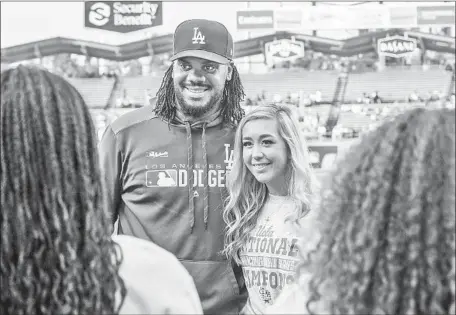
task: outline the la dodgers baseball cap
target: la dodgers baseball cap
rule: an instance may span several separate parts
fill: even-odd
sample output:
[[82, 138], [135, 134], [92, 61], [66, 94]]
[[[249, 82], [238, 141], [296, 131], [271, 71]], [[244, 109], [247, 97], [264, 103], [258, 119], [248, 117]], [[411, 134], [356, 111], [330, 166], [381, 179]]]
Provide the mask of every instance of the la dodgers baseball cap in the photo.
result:
[[187, 20], [178, 25], [174, 33], [173, 55], [170, 59], [171, 61], [185, 57], [196, 57], [216, 62], [222, 64], [228, 64], [233, 58], [233, 52], [234, 48], [232, 36], [224, 25], [218, 22], [204, 19]]

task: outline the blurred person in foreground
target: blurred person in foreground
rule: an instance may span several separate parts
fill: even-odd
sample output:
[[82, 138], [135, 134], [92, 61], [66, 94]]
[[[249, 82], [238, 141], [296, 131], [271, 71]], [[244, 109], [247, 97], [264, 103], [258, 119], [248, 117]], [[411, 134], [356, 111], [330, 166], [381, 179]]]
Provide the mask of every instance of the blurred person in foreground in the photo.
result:
[[193, 281], [189, 274], [172, 254], [149, 242], [127, 236], [116, 236], [111, 239], [111, 225], [106, 207], [106, 196], [101, 178], [97, 150], [97, 138], [91, 115], [79, 92], [64, 79], [45, 70], [32, 67], [20, 66], [1, 73], [0, 173], [1, 185], [0, 201], [1, 247], [0, 281], [2, 286], [0, 301], [0, 314], [164, 314], [203, 313]]
[[236, 133], [234, 151], [234, 164], [227, 181], [229, 194], [229, 201], [224, 211], [224, 218], [227, 225], [225, 254], [241, 266], [249, 293], [249, 298], [241, 314], [263, 314], [276, 300], [283, 290], [293, 282], [299, 260], [298, 250], [299, 234], [298, 225], [310, 211], [314, 179], [306, 143], [290, 108], [282, 105], [267, 105], [258, 107], [246, 115], [241, 121]]
[[455, 314], [455, 111], [446, 109], [428, 110], [422, 108], [409, 111], [382, 125], [362, 139], [359, 144], [352, 148], [340, 162], [329, 187], [323, 192], [318, 219], [322, 236], [314, 250], [302, 255], [303, 259], [299, 274], [299, 285], [284, 294], [270, 313], [331, 314]]
[[223, 205], [226, 196], [225, 175], [232, 167], [232, 148], [236, 126], [244, 114], [240, 104], [244, 94], [239, 75], [233, 61], [233, 38], [223, 24], [209, 20], [195, 19], [185, 21], [178, 25], [174, 34], [174, 55], [170, 58], [173, 62], [165, 74], [154, 105], [144, 107], [121, 116], [108, 127], [100, 144], [101, 160], [109, 186], [109, 198], [112, 223], [118, 222], [118, 233], [149, 240], [175, 254], [193, 277], [205, 314], [237, 314], [246, 302], [246, 293], [242, 272], [238, 266], [229, 262], [220, 252], [223, 248], [225, 224], [222, 217]]

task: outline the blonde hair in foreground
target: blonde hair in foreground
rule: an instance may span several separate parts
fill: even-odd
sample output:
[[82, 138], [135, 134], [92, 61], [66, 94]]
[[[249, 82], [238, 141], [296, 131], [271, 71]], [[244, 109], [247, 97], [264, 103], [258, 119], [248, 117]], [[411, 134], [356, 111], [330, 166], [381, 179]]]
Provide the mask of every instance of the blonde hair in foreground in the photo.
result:
[[225, 248], [223, 252], [230, 258], [240, 264], [239, 250], [246, 243], [249, 233], [253, 230], [259, 214], [268, 197], [268, 190], [266, 184], [258, 182], [245, 165], [243, 161], [243, 149], [242, 132], [246, 123], [255, 120], [276, 120], [278, 127], [278, 132], [285, 142], [288, 150], [289, 166], [286, 176], [288, 184], [288, 195], [292, 197], [298, 206], [294, 220], [301, 218], [310, 211], [311, 199], [314, 182], [313, 175], [309, 161], [307, 146], [290, 109], [280, 105], [267, 105], [256, 108], [242, 119], [235, 135], [233, 168], [227, 177], [227, 186], [229, 194], [228, 201], [223, 213], [223, 218], [228, 226], [225, 236]]
[[422, 108], [409, 111], [384, 124], [368, 135], [343, 158], [334, 173], [329, 188], [325, 191], [319, 215], [322, 236], [316, 249], [306, 257], [302, 257], [304, 262], [300, 269], [300, 278], [305, 279], [311, 272], [311, 280], [304, 285], [302, 300], [310, 313], [352, 314], [455, 314], [455, 110], [427, 110]]

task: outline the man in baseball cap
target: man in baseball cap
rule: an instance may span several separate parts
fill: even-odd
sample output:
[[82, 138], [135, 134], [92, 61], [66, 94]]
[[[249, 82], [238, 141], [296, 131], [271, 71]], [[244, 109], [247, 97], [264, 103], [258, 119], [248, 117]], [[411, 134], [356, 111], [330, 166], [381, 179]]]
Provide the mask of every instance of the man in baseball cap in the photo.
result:
[[[222, 215], [226, 196], [225, 175], [231, 168], [233, 161], [232, 151], [236, 126], [245, 113], [239, 104], [245, 96], [238, 72], [233, 62], [234, 49], [232, 36], [223, 24], [211, 20], [196, 19], [183, 22], [175, 29], [172, 64], [166, 72], [158, 92], [154, 106], [146, 106], [123, 115], [110, 125], [104, 135], [100, 146], [102, 164], [108, 179], [113, 222], [118, 221], [118, 232], [152, 241], [177, 256], [193, 278], [205, 313], [210, 314], [238, 314], [245, 304], [247, 295], [241, 269], [220, 254], [224, 247], [224, 232], [226, 227]], [[158, 185], [157, 180], [159, 171], [169, 177], [168, 185]]]
[[231, 62], [233, 58], [233, 40], [231, 35], [223, 24], [217, 22], [198, 19], [200, 20], [191, 20], [181, 23], [177, 28], [174, 34], [174, 54], [171, 58], [172, 61], [183, 57], [196, 57], [216, 62], [222, 64], [227, 64]]

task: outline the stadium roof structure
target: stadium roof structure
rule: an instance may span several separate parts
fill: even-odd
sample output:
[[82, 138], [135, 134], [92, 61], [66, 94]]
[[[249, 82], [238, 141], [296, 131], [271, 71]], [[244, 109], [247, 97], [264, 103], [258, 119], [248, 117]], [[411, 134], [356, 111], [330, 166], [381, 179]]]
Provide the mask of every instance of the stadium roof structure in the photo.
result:
[[[302, 34], [282, 31], [267, 35], [235, 42], [234, 58], [238, 58], [263, 53], [265, 43], [275, 40], [287, 39], [305, 42], [305, 48], [318, 52], [348, 57], [358, 54], [377, 51], [376, 44], [378, 39], [388, 36], [401, 35], [416, 39], [419, 47], [435, 51], [455, 54], [455, 38], [451, 37], [411, 31], [400, 29], [389, 29], [376, 32], [372, 32], [343, 40], [337, 40]], [[110, 45], [89, 41], [58, 37], [24, 44], [1, 49], [1, 61], [5, 63], [17, 62], [64, 53], [77, 54], [117, 61], [126, 61], [155, 54], [172, 53], [173, 47], [173, 33], [120, 45]]]

